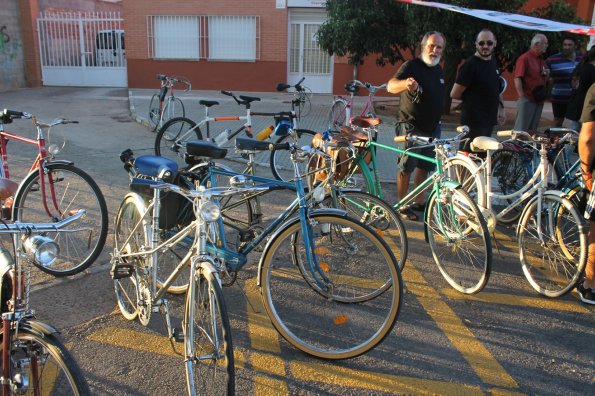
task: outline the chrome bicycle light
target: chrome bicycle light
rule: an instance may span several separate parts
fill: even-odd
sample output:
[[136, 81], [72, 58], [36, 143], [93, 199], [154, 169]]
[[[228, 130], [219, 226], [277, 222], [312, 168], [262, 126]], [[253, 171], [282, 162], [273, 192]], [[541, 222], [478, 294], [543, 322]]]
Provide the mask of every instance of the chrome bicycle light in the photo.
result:
[[47, 150], [51, 155], [56, 155], [61, 151], [61, 147], [55, 144], [50, 144]]
[[23, 244], [24, 251], [29, 255], [39, 264], [45, 267], [49, 266], [55, 261], [59, 254], [59, 246], [53, 239], [46, 236], [36, 235], [27, 238]]
[[220, 216], [220, 209], [218, 205], [212, 201], [208, 201], [201, 206], [199, 210], [199, 214], [202, 220], [209, 222], [213, 222], [217, 220]]

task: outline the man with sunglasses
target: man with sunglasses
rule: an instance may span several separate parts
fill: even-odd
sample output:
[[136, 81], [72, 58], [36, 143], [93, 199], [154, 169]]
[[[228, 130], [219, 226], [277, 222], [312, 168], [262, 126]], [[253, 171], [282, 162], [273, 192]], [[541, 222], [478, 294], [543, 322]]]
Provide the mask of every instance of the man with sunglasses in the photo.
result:
[[451, 98], [462, 100], [461, 124], [469, 126], [470, 130], [467, 141], [462, 148], [465, 151], [469, 151], [470, 142], [477, 136], [490, 136], [497, 121], [498, 108], [500, 102], [499, 81], [499, 73], [494, 55], [497, 42], [494, 34], [489, 29], [484, 29], [478, 33], [475, 41], [476, 49], [475, 53], [465, 61], [459, 70], [456, 81], [450, 93]]
[[514, 85], [519, 97], [516, 107], [517, 112], [515, 122], [514, 129], [524, 131], [535, 131], [539, 123], [541, 116], [546, 95], [546, 84], [549, 74], [549, 69], [546, 65], [543, 56], [548, 47], [548, 39], [544, 34], [538, 33], [532, 39], [530, 49], [521, 55], [520, 55], [515, 64], [514, 81]]
[[[413, 134], [428, 137], [440, 137], [441, 132], [440, 125], [445, 87], [443, 71], [439, 63], [446, 43], [444, 35], [436, 31], [430, 31], [424, 35], [421, 44], [421, 56], [403, 63], [393, 78], [387, 82], [387, 91], [394, 94], [400, 94], [400, 101], [398, 119], [396, 130], [397, 135]], [[433, 171], [434, 166], [428, 162], [419, 160], [410, 156], [402, 156], [399, 160], [399, 165], [402, 169], [397, 176], [397, 198], [403, 198], [407, 193], [412, 172], [415, 187], [426, 180], [429, 172]], [[401, 217], [410, 220], [419, 220], [414, 210], [423, 211], [425, 205], [423, 193], [415, 197], [415, 202], [409, 207], [404, 207], [399, 210]], [[419, 154], [431, 157], [435, 156], [433, 146], [415, 150]]]

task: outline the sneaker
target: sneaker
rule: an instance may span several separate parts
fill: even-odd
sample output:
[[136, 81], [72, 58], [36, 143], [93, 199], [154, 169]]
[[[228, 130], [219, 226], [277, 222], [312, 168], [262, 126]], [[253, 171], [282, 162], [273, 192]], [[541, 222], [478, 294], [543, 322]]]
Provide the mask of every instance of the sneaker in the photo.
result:
[[584, 287], [582, 282], [580, 282], [577, 287], [577, 290], [580, 297], [581, 301], [587, 304], [595, 305], [595, 290], [594, 290], [590, 288], [586, 288]]
[[408, 207], [404, 207], [400, 209], [399, 208], [398, 212], [400, 216], [404, 219], [413, 221], [417, 221], [418, 217], [416, 213]]

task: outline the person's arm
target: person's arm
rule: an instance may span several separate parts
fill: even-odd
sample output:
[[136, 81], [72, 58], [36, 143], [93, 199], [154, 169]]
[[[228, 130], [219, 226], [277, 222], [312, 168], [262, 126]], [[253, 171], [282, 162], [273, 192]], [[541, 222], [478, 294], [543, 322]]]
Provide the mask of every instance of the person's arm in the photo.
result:
[[519, 99], [525, 96], [523, 89], [522, 79], [518, 77], [514, 78], [514, 85], [516, 90], [519, 97]]
[[395, 76], [388, 81], [387, 86], [387, 92], [394, 94], [399, 94], [404, 91], [408, 90], [412, 92], [416, 90], [418, 86], [417, 81], [412, 77], [407, 78], [402, 80], [398, 80]]
[[451, 91], [450, 96], [453, 99], [462, 99], [463, 94], [467, 87], [463, 85], [456, 83], [455, 83]]
[[584, 122], [579, 135], [578, 148], [581, 163], [580, 166], [588, 189], [591, 190], [593, 185], [593, 181], [591, 171], [591, 165], [595, 159], [595, 122]]

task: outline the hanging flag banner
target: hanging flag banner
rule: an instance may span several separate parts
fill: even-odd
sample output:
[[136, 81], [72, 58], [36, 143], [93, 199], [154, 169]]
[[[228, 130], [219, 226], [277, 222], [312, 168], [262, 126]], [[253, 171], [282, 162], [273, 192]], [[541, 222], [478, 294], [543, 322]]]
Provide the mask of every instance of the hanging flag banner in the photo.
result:
[[399, 2], [444, 9], [469, 15], [477, 18], [491, 21], [518, 28], [541, 31], [559, 32], [560, 31], [586, 35], [595, 35], [595, 28], [588, 26], [565, 23], [548, 20], [520, 14], [514, 14], [492, 10], [471, 9], [452, 5], [434, 2], [415, 0], [395, 0]]

